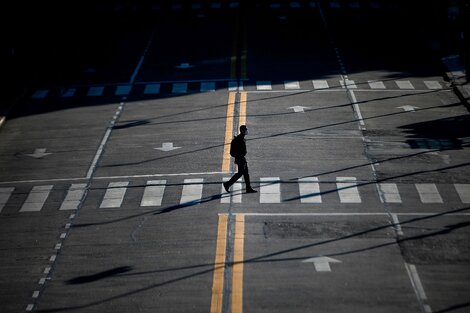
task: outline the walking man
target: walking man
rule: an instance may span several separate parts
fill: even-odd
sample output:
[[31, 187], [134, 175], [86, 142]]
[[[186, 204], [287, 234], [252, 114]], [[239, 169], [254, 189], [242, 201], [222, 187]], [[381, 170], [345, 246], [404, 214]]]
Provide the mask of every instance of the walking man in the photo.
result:
[[252, 188], [250, 183], [250, 179], [249, 175], [247, 162], [245, 156], [247, 152], [246, 148], [245, 137], [248, 133], [247, 125], [240, 125], [240, 134], [233, 139], [231, 143], [230, 151], [230, 155], [235, 158], [235, 162], [237, 165], [238, 171], [228, 182], [224, 182], [223, 185], [226, 191], [229, 192], [229, 188], [243, 175], [246, 187], [246, 193], [256, 193], [257, 191]]

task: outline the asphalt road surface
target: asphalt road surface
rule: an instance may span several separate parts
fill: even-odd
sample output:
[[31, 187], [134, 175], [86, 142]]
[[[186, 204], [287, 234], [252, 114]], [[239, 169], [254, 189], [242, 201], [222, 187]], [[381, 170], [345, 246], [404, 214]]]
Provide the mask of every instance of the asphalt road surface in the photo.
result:
[[[431, 49], [434, 32], [432, 3], [424, 3], [417, 9], [405, 1], [159, 1], [140, 3], [99, 3], [55, 8], [29, 7], [15, 25], [25, 63], [22, 70], [32, 73], [26, 93], [17, 101], [0, 130], [0, 312], [205, 312], [209, 313], [274, 312], [469, 312], [470, 268], [470, 151], [469, 114], [445, 79], [435, 51]], [[246, 194], [241, 180], [227, 194], [221, 184], [237, 170], [228, 153], [229, 143], [242, 123], [248, 125], [247, 156], [252, 183], [258, 194]]]

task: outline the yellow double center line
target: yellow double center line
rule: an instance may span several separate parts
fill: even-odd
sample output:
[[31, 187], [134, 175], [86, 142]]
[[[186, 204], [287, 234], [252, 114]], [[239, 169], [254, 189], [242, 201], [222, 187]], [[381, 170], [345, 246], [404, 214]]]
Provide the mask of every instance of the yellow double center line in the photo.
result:
[[[230, 92], [228, 98], [226, 118], [226, 124], [225, 135], [223, 156], [222, 167], [222, 172], [230, 172], [230, 158], [231, 160], [230, 151], [230, 144], [233, 137], [234, 129], [233, 131], [234, 123], [234, 117], [236, 97], [237, 93], [233, 92]], [[246, 125], [246, 114], [247, 92], [240, 92], [239, 110], [239, 118], [238, 125]]]
[[[232, 274], [231, 297], [231, 313], [243, 313], [243, 281], [244, 259], [244, 252], [245, 218], [243, 214], [237, 214], [235, 217], [235, 230], [233, 250]], [[211, 307], [210, 313], [222, 313], [223, 304], [224, 282], [224, 277], [226, 265], [227, 226], [228, 222], [228, 214], [219, 214], [218, 231], [216, 250], [216, 254], [214, 268]]]

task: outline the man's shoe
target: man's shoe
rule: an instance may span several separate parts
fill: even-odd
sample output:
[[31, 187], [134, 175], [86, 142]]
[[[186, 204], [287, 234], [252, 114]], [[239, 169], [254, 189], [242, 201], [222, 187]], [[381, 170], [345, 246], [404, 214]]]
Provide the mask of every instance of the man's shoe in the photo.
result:
[[228, 190], [229, 186], [228, 187], [226, 182], [223, 183], [224, 188], [228, 194], [229, 192], [230, 194], [229, 188]]
[[246, 193], [255, 193], [259, 192], [251, 188], [249, 189], [248, 190], [247, 188]]

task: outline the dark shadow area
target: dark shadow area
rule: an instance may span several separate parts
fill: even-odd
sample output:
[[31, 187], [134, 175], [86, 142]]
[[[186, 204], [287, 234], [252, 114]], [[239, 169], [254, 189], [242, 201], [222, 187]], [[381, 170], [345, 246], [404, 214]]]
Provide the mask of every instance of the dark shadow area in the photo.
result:
[[442, 309], [438, 311], [434, 311], [434, 313], [441, 313], [450, 312], [470, 306], [470, 302], [464, 302], [466, 303], [457, 304], [444, 309]]
[[[142, 72], [133, 83], [133, 93], [142, 95], [143, 82], [189, 81], [189, 90], [197, 90], [194, 81], [203, 78], [243, 81], [252, 86], [256, 80], [274, 80], [293, 79], [301, 81], [315, 79], [337, 79], [341, 73], [330, 38], [340, 49], [348, 74], [378, 71], [384, 72], [383, 80], [407, 77], [441, 76], [443, 72], [438, 58], [444, 53], [459, 52], [459, 24], [447, 18], [448, 1], [436, 1], [424, 7], [421, 2], [399, 0], [395, 1], [358, 2], [359, 8], [339, 0], [340, 8], [333, 7], [330, 1], [299, 1], [300, 8], [286, 0], [277, 1], [279, 7], [273, 7], [270, 1], [259, 0], [219, 1], [220, 6], [208, 0], [197, 1], [197, 5], [189, 1], [158, 1], [146, 1], [41, 3], [22, 1], [7, 2], [3, 11], [15, 22], [7, 33], [2, 57], [7, 65], [5, 76], [9, 77], [7, 89], [12, 95], [0, 105], [7, 108], [16, 98], [24, 96], [15, 106], [9, 118], [42, 113], [76, 107], [112, 104], [121, 101], [121, 97], [112, 97], [117, 84], [128, 84], [150, 37], [154, 38], [142, 68]], [[84, 98], [79, 101], [59, 98], [68, 87], [113, 85], [101, 99]], [[40, 88], [50, 88], [58, 99], [36, 108], [35, 101], [29, 97]], [[244, 49], [247, 50], [247, 72], [244, 78], [238, 61], [236, 77], [230, 77], [230, 59], [236, 55], [238, 59], [242, 58]], [[198, 67], [196, 73], [175, 69], [175, 65], [186, 61]], [[172, 94], [162, 85], [162, 94], [155, 98], [185, 96]], [[215, 45], [211, 35], [225, 34]], [[152, 99], [156, 97], [148, 96], [134, 98], [129, 100]], [[353, 25], [357, 33], [346, 31]], [[365, 84], [364, 80], [355, 83]]]
[[[407, 138], [413, 138], [406, 141], [412, 148], [425, 149], [461, 149], [470, 145], [470, 141], [468, 141], [470, 137], [470, 114], [447, 118], [430, 121], [406, 125], [399, 127], [401, 129], [407, 134]], [[467, 143], [461, 139], [467, 139]]]
[[124, 266], [122, 267], [117, 267], [109, 270], [94, 274], [86, 276], [82, 276], [71, 279], [65, 282], [67, 284], [83, 284], [92, 282], [104, 279], [110, 277], [125, 273], [131, 271], [133, 268], [129, 266]]

